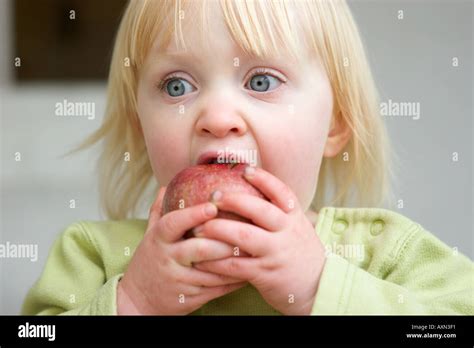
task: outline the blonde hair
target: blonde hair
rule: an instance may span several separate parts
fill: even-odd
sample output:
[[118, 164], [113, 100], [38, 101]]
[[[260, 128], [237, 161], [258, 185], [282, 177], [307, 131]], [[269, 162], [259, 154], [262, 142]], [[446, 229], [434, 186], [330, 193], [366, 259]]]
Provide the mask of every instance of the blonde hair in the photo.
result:
[[[234, 40], [250, 56], [266, 57], [278, 54], [282, 47], [297, 60], [311, 55], [320, 59], [328, 75], [334, 97], [333, 120], [340, 117], [351, 129], [352, 137], [340, 154], [332, 158], [323, 158], [316, 193], [311, 208], [318, 210], [324, 206], [345, 206], [352, 200], [356, 206], [377, 206], [390, 196], [391, 166], [390, 159], [392, 155], [387, 134], [379, 112], [378, 96], [359, 34], [346, 1], [250, 1], [219, 0], [225, 21]], [[160, 48], [165, 47], [173, 37], [178, 44], [185, 46], [181, 22], [189, 18], [196, 21], [204, 38], [210, 33], [206, 29], [208, 0], [197, 1], [169, 0], [160, 1], [146, 0], [133, 0], [128, 4], [117, 34], [109, 73], [107, 103], [103, 125], [70, 153], [82, 150], [102, 140], [103, 148], [97, 164], [99, 173], [99, 188], [102, 208], [109, 219], [122, 219], [134, 216], [148, 186], [154, 184], [152, 170], [138, 120], [136, 94], [140, 70], [156, 36], [160, 37]], [[198, 11], [201, 5], [201, 21], [197, 21]], [[130, 157], [130, 162], [123, 160], [127, 153]], [[294, 19], [291, 13], [297, 13], [300, 18]], [[330, 186], [334, 192], [328, 194]], [[292, 12], [290, 6], [297, 10]]]

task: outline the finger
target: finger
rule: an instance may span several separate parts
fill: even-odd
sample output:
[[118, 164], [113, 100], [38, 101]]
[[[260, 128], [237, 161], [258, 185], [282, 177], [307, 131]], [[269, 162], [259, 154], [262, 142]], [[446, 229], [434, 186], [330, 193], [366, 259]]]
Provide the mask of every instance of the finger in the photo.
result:
[[244, 281], [241, 279], [224, 276], [219, 274], [215, 274], [198, 270], [193, 268], [185, 268], [184, 272], [185, 272], [184, 276], [186, 280], [189, 284], [197, 286], [212, 287], [238, 283]]
[[196, 239], [206, 238], [213, 239], [226, 243], [229, 245], [238, 247], [238, 251], [242, 250], [254, 256], [261, 256], [266, 254], [271, 251], [271, 238], [273, 234], [257, 226], [247, 223], [239, 221], [218, 218], [208, 221], [195, 229]]
[[219, 194], [214, 193], [212, 197], [213, 203], [217, 205], [218, 209], [235, 213], [245, 218], [249, 219], [257, 225], [269, 231], [279, 231], [283, 226], [287, 217], [285, 213], [279, 208], [270, 202], [258, 197], [243, 193], [235, 192], [228, 192], [224, 193], [217, 191], [221, 193]]
[[247, 285], [247, 282], [241, 282], [239, 283], [233, 284], [214, 287], [205, 287], [201, 288], [201, 293], [195, 296], [191, 296], [190, 300], [196, 303], [202, 303], [204, 304], [214, 299], [225, 295], [243, 287]]
[[151, 222], [153, 223], [160, 218], [162, 203], [163, 199], [166, 189], [166, 187], [161, 187], [159, 190], [156, 198], [150, 209], [149, 214], [149, 223]]
[[231, 257], [225, 259], [213, 261], [206, 261], [199, 264], [195, 266], [198, 270], [219, 274], [230, 277], [236, 278], [245, 279], [250, 282], [258, 276], [259, 268], [258, 264], [259, 260], [258, 258], [246, 257]]
[[157, 200], [156, 210], [159, 214], [161, 218], [161, 216], [163, 201], [166, 191], [167, 187], [166, 186], [161, 188], [160, 189], [158, 196], [159, 196]]
[[263, 169], [247, 166], [244, 172], [244, 177], [253, 185], [258, 189], [272, 202], [286, 213], [288, 213], [295, 209], [298, 205], [298, 199], [287, 185], [277, 178]]
[[204, 238], [191, 238], [177, 243], [173, 246], [175, 259], [178, 263], [184, 266], [190, 266], [194, 262], [198, 262], [210, 260], [215, 260], [233, 256], [234, 250], [232, 246], [217, 240], [215, 240]]
[[163, 241], [170, 242], [174, 242], [180, 239], [190, 229], [216, 216], [217, 214], [217, 209], [214, 204], [207, 202], [205, 203], [173, 211], [172, 211], [162, 216], [159, 222], [162, 226], [160, 237]]

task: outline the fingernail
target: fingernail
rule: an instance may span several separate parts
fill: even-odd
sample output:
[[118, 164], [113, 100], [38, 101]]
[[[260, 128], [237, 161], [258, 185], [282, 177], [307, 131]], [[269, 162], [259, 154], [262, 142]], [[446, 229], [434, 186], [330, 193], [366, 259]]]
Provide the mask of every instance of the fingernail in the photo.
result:
[[197, 237], [199, 236], [197, 234], [202, 231], [203, 227], [204, 226], [200, 225], [195, 227], [194, 226], [192, 233], [193, 231], [193, 235]]
[[205, 212], [207, 216], [214, 216], [217, 212], [217, 207], [213, 204], [208, 204], [205, 208]]
[[244, 171], [244, 175], [248, 177], [251, 177], [255, 172], [255, 168], [251, 166], [247, 166]]
[[223, 194], [222, 193], [221, 191], [214, 191], [211, 195], [211, 201], [213, 202], [217, 202], [221, 199]]

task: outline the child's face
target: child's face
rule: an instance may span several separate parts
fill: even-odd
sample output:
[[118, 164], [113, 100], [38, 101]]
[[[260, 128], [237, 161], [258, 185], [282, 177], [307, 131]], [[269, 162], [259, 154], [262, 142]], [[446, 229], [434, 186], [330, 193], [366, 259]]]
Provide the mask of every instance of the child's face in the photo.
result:
[[[176, 47], [172, 39], [167, 52], [157, 52], [156, 47], [151, 49], [141, 73], [138, 90], [138, 113], [150, 160], [156, 178], [160, 185], [166, 185], [180, 170], [197, 163], [198, 159], [204, 152], [229, 150], [239, 152], [245, 151], [257, 153], [256, 165], [276, 176], [290, 187], [299, 199], [301, 206], [306, 210], [309, 206], [315, 192], [321, 160], [324, 154], [332, 112], [333, 99], [330, 84], [323, 68], [315, 60], [299, 64], [291, 62], [287, 57], [259, 61], [247, 58], [233, 43], [224, 23], [219, 10], [214, 7], [215, 14], [209, 16], [212, 35], [209, 39], [210, 49], [205, 49], [199, 43], [199, 31], [183, 22], [183, 30], [189, 52], [176, 55]], [[160, 91], [157, 86], [161, 80], [166, 79], [172, 73], [176, 73], [175, 79]], [[265, 72], [255, 71], [260, 68], [267, 68]]]

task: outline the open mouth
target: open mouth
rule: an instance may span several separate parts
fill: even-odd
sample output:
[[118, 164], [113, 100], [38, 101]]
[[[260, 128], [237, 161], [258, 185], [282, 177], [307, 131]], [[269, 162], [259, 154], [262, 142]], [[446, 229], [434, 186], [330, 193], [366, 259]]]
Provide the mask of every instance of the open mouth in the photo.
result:
[[246, 163], [244, 162], [240, 162], [239, 160], [235, 159], [223, 159], [213, 158], [215, 159], [211, 159], [206, 163], [204, 164], [231, 164]]
[[207, 153], [209, 154], [204, 154], [200, 156], [197, 162], [198, 165], [205, 164], [241, 164], [239, 163], [245, 164], [248, 162], [244, 160], [235, 155], [221, 156], [219, 156], [213, 153]]

